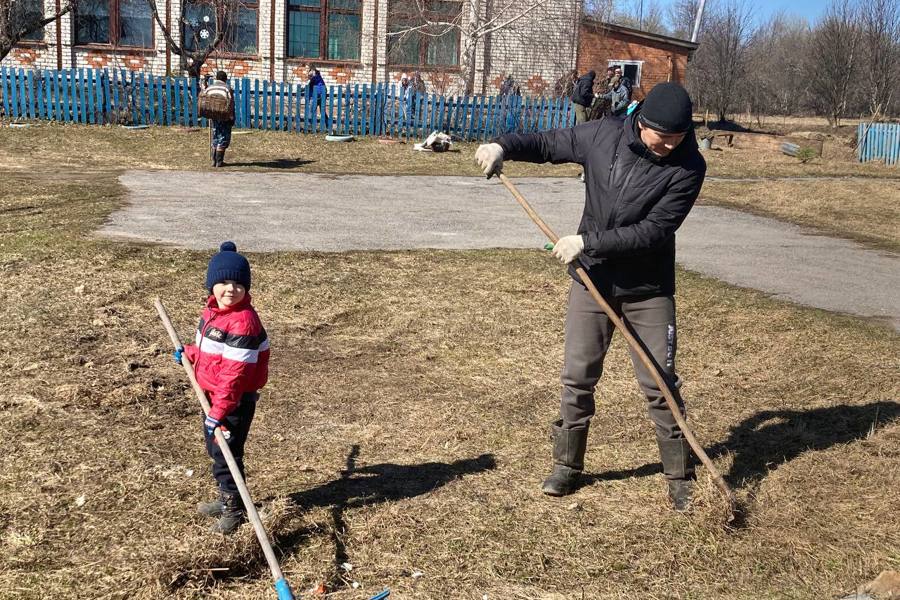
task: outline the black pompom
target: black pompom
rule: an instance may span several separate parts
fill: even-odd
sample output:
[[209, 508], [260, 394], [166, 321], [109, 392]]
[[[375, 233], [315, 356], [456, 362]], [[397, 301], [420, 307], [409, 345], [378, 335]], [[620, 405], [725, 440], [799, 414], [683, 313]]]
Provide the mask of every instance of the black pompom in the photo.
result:
[[236, 245], [231, 241], [224, 241], [220, 246], [220, 251], [224, 252], [227, 251], [233, 252], [237, 252]]

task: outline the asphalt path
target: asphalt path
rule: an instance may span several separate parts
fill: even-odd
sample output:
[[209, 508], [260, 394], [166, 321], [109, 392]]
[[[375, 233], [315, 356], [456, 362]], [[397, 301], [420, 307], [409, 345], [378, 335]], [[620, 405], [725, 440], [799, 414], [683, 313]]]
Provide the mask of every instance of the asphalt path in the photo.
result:
[[[322, 174], [227, 172], [131, 171], [120, 176], [130, 202], [111, 216], [100, 235], [139, 240], [195, 249], [214, 249], [225, 239], [233, 239], [242, 251], [305, 250], [333, 252], [360, 250], [516, 248], [540, 248], [546, 240], [499, 181], [465, 177], [328, 175]], [[900, 255], [870, 249], [851, 241], [827, 237], [792, 224], [717, 207], [696, 206], [677, 235], [677, 259], [683, 267], [740, 286], [754, 288], [800, 304], [884, 320], [900, 331]], [[523, 178], [515, 180], [522, 193], [560, 236], [575, 232], [584, 202], [584, 185], [576, 178]]]

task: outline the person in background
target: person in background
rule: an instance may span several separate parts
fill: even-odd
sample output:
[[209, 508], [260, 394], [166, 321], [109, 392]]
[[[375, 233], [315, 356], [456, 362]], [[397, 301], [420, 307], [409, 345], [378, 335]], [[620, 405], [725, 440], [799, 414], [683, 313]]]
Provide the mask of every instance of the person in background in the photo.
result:
[[232, 134], [232, 130], [235, 122], [235, 110], [233, 96], [233, 92], [227, 82], [227, 75], [225, 71], [218, 70], [214, 80], [205, 79], [204, 88], [211, 88], [217, 86], [222, 87], [230, 100], [230, 119], [224, 120], [212, 120], [212, 133], [210, 153], [213, 167], [223, 167], [225, 153], [230, 144]]
[[326, 84], [319, 70], [311, 65], [308, 71], [308, 78], [307, 95], [308, 107], [310, 102], [316, 102], [312, 108], [312, 114], [313, 118], [317, 118], [316, 114], [320, 111], [324, 119], [326, 131], [330, 129], [330, 119], [326, 111]]
[[577, 125], [588, 121], [588, 111], [594, 100], [593, 89], [594, 81], [597, 74], [592, 70], [580, 77], [575, 83], [571, 98], [575, 106], [575, 124]]

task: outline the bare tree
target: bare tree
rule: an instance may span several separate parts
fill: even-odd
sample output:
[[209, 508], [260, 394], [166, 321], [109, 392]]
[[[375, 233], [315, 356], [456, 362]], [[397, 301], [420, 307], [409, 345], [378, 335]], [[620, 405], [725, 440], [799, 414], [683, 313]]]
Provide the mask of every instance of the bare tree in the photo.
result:
[[172, 53], [180, 57], [181, 69], [186, 70], [190, 77], [199, 79], [202, 68], [210, 56], [227, 47], [235, 45], [241, 8], [244, 6], [243, 0], [185, 0], [182, 4], [182, 12], [172, 25], [168, 26], [162, 19], [157, 4], [157, 0], [146, 0], [157, 26], [161, 29], [166, 42]]
[[712, 7], [700, 38], [700, 46], [693, 59], [689, 71], [689, 80], [694, 96], [716, 112], [719, 121], [724, 121], [737, 100], [740, 84], [746, 74], [749, 45], [753, 34], [751, 12], [741, 0], [729, 0], [722, 4]]
[[[488, 36], [511, 29], [547, 4], [546, 0], [391, 0], [389, 14], [388, 50], [392, 61], [418, 65], [426, 64], [429, 59], [441, 60], [441, 53], [459, 52], [459, 61], [466, 94], [473, 94], [475, 85], [477, 46]], [[457, 50], [456, 39], [462, 47]]]
[[631, 0], [622, 4], [612, 13], [611, 22], [624, 26], [648, 32], [667, 35], [668, 31], [664, 12], [660, 4], [653, 0]]
[[[700, 4], [699, 0], [675, 0], [669, 5], [668, 12], [668, 28], [672, 36], [684, 40], [690, 40], [697, 13]], [[706, 21], [705, 15], [701, 23], [701, 32]]]
[[609, 22], [613, 15], [616, 2], [613, 0], [585, 0], [584, 13], [585, 15], [603, 22]]
[[788, 114], [797, 110], [808, 96], [808, 92], [803, 60], [809, 36], [809, 26], [805, 20], [782, 13], [777, 13], [755, 31], [750, 41], [747, 58], [747, 68], [741, 91], [749, 112], [756, 115], [759, 125], [763, 114]]
[[0, 60], [6, 57], [15, 45], [32, 34], [39, 31], [46, 25], [73, 10], [77, 0], [67, 0], [60, 5], [60, 9], [46, 17], [44, 13], [44, 5], [42, 0], [0, 0]]
[[812, 33], [807, 55], [806, 73], [809, 83], [812, 103], [818, 112], [826, 117], [832, 127], [838, 127], [842, 116], [846, 113], [851, 96], [851, 85], [857, 77], [855, 70], [861, 61], [862, 31], [860, 24], [859, 9], [849, 0], [833, 0], [822, 20], [817, 24]]
[[869, 109], [874, 119], [880, 119], [888, 114], [897, 91], [897, 82], [900, 77], [900, 0], [868, 0], [862, 7], [861, 17], [865, 50], [865, 78]]

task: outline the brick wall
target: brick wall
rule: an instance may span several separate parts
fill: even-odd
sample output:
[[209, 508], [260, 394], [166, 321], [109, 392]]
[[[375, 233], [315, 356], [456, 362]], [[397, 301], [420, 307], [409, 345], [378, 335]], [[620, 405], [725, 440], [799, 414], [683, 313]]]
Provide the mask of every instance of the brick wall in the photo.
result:
[[[557, 81], [573, 68], [581, 72], [593, 69], [602, 72], [610, 59], [642, 60], [641, 85], [635, 89], [638, 98], [655, 83], [670, 78], [681, 82], [687, 63], [688, 49], [627, 34], [608, 32], [581, 19], [582, 4], [581, 0], [548, 0], [545, 4], [508, 27], [478, 39], [476, 45], [475, 93], [495, 94], [505, 74], [512, 74], [526, 95], [551, 95]], [[286, 57], [286, 0], [258, 0], [258, 52], [256, 56], [212, 56], [204, 71], [226, 70], [231, 76], [269, 79], [274, 62], [274, 79], [296, 84], [305, 82], [308, 64], [316, 64], [328, 84], [362, 84], [376, 81], [397, 82], [405, 68], [389, 64], [386, 57], [389, 0], [362, 0], [360, 57], [358, 61], [333, 62]], [[61, 19], [62, 55], [63, 68], [84, 67], [126, 68], [162, 75], [166, 73], [166, 44], [161, 30], [154, 25], [154, 48], [141, 52], [98, 48], [80, 48], [72, 45], [72, 14]], [[3, 66], [57, 69], [56, 26], [52, 23], [45, 28], [45, 43], [17, 47], [3, 62]], [[450, 94], [461, 93], [464, 88], [463, 73], [460, 67], [420, 69], [429, 91]], [[502, 5], [498, 0], [483, 0], [482, 19], [497, 17], [490, 7]], [[182, 0], [170, 0], [173, 23], [177, 22]], [[181, 74], [179, 57], [170, 55], [172, 74]], [[56, 0], [44, 0], [46, 13], [52, 12]], [[522, 6], [513, 6], [505, 17], [514, 15]], [[270, 25], [274, 5], [274, 33]], [[461, 36], [460, 53], [467, 41]], [[180, 31], [173, 31], [176, 40], [180, 41]], [[166, 0], [157, 0], [161, 9]]]
[[673, 44], [648, 39], [622, 32], [608, 30], [583, 22], [580, 30], [576, 68], [580, 74], [595, 69], [599, 78], [605, 71], [610, 61], [620, 60], [639, 61], [641, 66], [641, 84], [633, 89], [635, 99], [642, 99], [653, 86], [660, 82], [673, 81], [683, 84], [688, 59], [689, 49]]
[[[398, 82], [402, 72], [413, 70], [389, 64], [386, 57], [389, 0], [363, 0], [360, 57], [358, 61], [335, 62], [287, 57], [286, 22], [286, 0], [258, 0], [258, 56], [212, 56], [203, 71], [227, 70], [231, 76], [269, 79], [274, 64], [274, 79], [294, 83], [305, 83], [308, 64], [316, 64], [328, 84], [361, 84], [376, 81]], [[549, 0], [546, 4], [507, 28], [476, 40], [475, 93], [496, 93], [503, 76], [509, 72], [515, 77], [526, 94], [550, 94], [555, 82], [574, 63], [576, 46], [576, 28], [581, 8], [580, 0]], [[166, 44], [161, 30], [154, 24], [154, 48], [139, 51], [109, 48], [84, 48], [73, 45], [73, 14], [61, 18], [62, 68], [94, 67], [103, 68], [122, 68], [162, 75], [166, 74]], [[21, 45], [2, 61], [4, 67], [57, 69], [56, 24], [52, 23], [45, 28], [44, 43]], [[420, 68], [429, 91], [460, 94], [465, 87], [461, 67]], [[170, 0], [172, 22], [176, 24], [183, 0]], [[182, 73], [179, 57], [170, 54], [169, 62], [172, 74]], [[495, 0], [482, 2], [482, 18], [488, 18], [490, 7], [499, 3]], [[54, 11], [55, 0], [45, 0], [45, 15]], [[514, 6], [506, 11], [511, 16], [522, 8]], [[180, 31], [173, 31], [173, 36], [180, 42]], [[461, 36], [460, 53], [467, 41]], [[165, 0], [157, 0], [163, 13]], [[274, 1], [274, 32], [271, 24]]]

